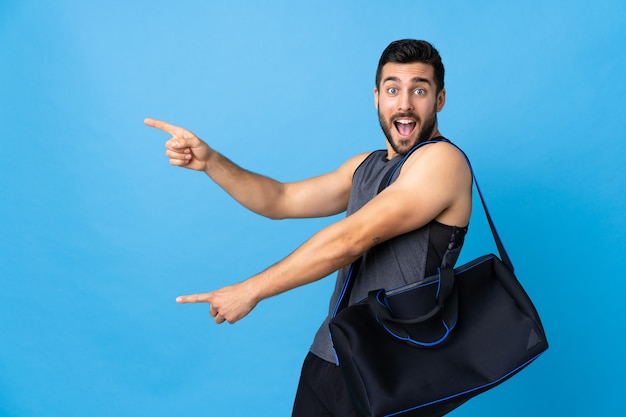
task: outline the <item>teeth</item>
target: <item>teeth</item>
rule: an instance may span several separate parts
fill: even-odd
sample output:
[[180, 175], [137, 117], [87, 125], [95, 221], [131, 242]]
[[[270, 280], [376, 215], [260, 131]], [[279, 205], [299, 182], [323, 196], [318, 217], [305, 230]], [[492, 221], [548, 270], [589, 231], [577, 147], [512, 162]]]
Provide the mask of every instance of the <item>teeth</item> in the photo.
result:
[[397, 120], [398, 123], [403, 124], [410, 124], [414, 122], [410, 120], [409, 120]]

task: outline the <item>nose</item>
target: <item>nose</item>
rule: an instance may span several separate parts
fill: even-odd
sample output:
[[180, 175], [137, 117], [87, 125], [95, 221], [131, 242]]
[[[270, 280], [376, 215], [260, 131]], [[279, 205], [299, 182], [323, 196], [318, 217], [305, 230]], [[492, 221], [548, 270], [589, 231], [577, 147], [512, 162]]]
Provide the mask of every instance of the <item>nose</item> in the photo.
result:
[[411, 94], [408, 92], [404, 92], [398, 96], [398, 110], [403, 111], [409, 111], [413, 110], [413, 106], [411, 100]]

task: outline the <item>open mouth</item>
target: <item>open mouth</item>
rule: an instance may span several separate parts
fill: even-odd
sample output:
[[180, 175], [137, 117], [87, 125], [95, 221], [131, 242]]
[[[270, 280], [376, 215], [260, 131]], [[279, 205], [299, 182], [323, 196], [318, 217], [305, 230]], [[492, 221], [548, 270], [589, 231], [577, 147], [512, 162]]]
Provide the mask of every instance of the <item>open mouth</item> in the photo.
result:
[[401, 118], [394, 121], [393, 123], [400, 136], [405, 137], [410, 136], [413, 132], [416, 126], [416, 122], [412, 119]]

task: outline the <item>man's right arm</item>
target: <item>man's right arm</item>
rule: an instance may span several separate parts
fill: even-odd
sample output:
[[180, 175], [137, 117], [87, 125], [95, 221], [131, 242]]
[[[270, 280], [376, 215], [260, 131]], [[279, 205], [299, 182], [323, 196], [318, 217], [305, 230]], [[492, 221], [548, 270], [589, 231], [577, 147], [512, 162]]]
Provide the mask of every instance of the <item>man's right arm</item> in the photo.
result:
[[361, 154], [350, 159], [333, 172], [299, 182], [283, 183], [262, 175], [245, 170], [211, 148], [194, 134], [186, 129], [153, 119], [145, 119], [144, 124], [163, 130], [173, 136], [166, 142], [167, 154], [172, 165], [205, 172], [208, 176], [243, 206], [258, 214], [274, 219], [291, 218], [320, 217], [340, 213], [346, 209], [350, 193], [353, 173], [368, 154]]

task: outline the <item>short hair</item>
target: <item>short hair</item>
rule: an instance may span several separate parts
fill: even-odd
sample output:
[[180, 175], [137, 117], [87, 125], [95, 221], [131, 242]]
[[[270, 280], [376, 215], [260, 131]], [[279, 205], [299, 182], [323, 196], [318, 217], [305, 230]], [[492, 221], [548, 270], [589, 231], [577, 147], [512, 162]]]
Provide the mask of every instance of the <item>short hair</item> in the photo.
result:
[[436, 85], [437, 93], [441, 91], [444, 87], [444, 67], [439, 52], [429, 42], [422, 40], [405, 39], [395, 41], [389, 44], [382, 54], [379, 61], [376, 73], [376, 88], [380, 87], [381, 76], [383, 66], [389, 62], [405, 64], [415, 63], [419, 62], [432, 65], [434, 69], [434, 80]]

